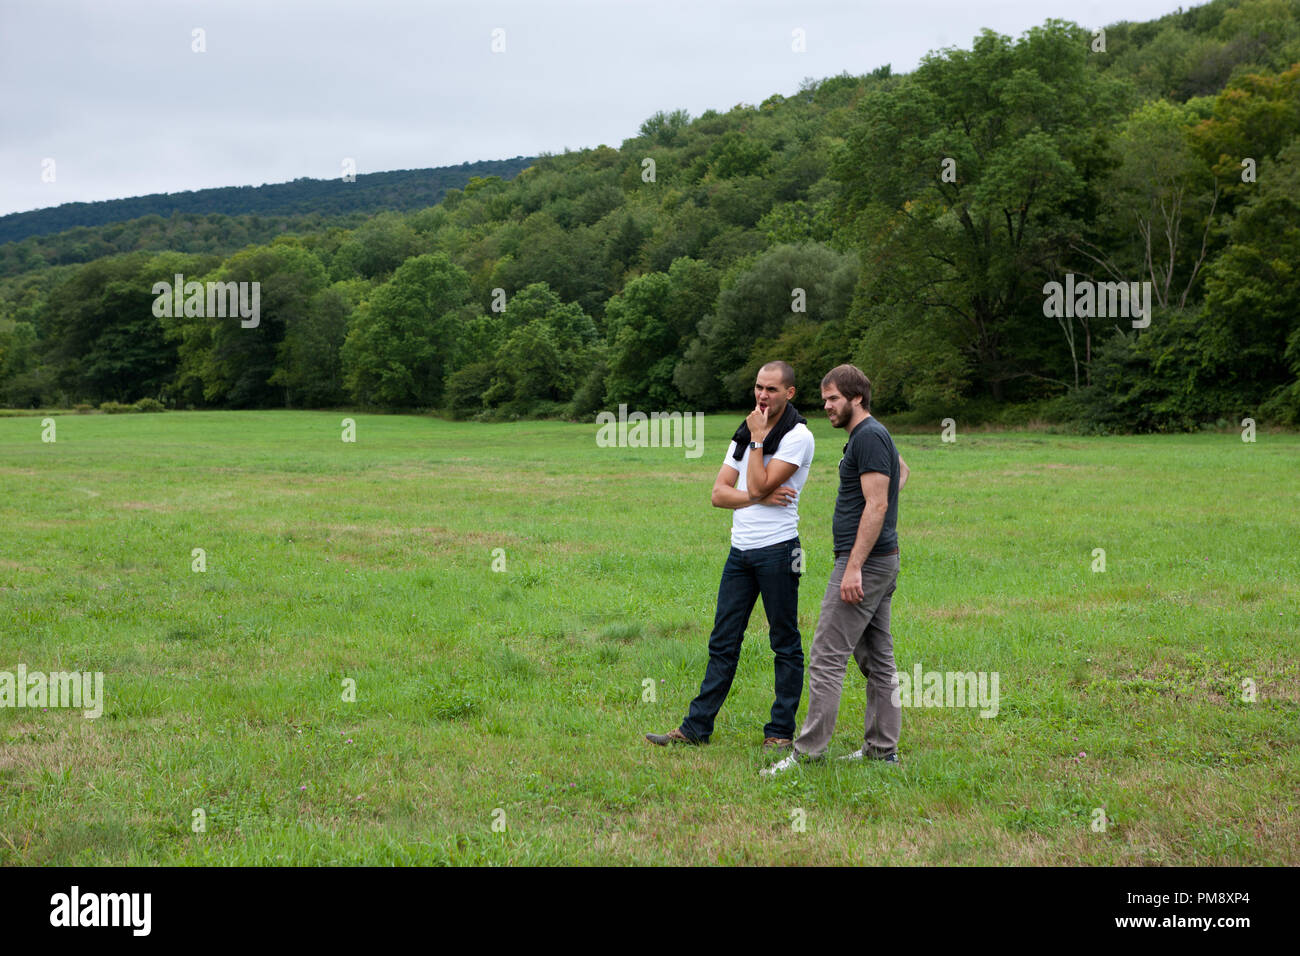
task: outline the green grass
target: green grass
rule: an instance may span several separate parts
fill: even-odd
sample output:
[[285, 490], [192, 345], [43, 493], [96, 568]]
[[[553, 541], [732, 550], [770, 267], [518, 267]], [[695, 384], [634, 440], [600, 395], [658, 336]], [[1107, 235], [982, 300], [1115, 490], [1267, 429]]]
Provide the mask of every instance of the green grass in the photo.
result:
[[[902, 571], [892, 614], [899, 667], [1000, 673], [1000, 713], [990, 720], [963, 709], [905, 709], [900, 768], [822, 763], [772, 781], [758, 778], [773, 673], [762, 609], [755, 609], [736, 682], [708, 747], [660, 751], [640, 736], [676, 726], [700, 683], [731, 515], [707, 503], [733, 419], [708, 417], [704, 457], [688, 460], [680, 449], [598, 449], [593, 424], [454, 424], [421, 417], [357, 415], [357, 443], [340, 442], [340, 412], [191, 413], [57, 416], [57, 443], [42, 443], [38, 418], [0, 418], [0, 669], [103, 671], [107, 703], [98, 721], [67, 710], [0, 709], [0, 864], [633, 863], [1300, 864], [1300, 436], [1268, 433], [1245, 445], [1236, 434], [1090, 439], [1027, 433], [898, 436], [913, 473], [901, 506]], [[799, 622], [808, 648], [830, 564], [830, 521], [842, 434], [817, 419], [818, 454], [800, 506], [807, 564]], [[849, 673], [832, 755], [858, 747], [864, 686]], [[1106, 572], [1092, 573], [1093, 548], [1106, 549]], [[206, 549], [206, 572], [191, 571], [193, 548]], [[1259, 688], [1255, 703], [1240, 700], [1245, 678]], [[1089, 826], [1100, 807], [1109, 821], [1104, 833]]]

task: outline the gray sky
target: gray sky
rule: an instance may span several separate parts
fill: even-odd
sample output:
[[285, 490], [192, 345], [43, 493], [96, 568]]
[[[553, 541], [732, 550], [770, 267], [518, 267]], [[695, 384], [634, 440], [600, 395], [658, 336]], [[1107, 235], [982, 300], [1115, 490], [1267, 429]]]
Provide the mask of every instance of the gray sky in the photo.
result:
[[[655, 111], [685, 108], [693, 116], [796, 91], [803, 77], [866, 72], [888, 62], [898, 72], [912, 70], [924, 52], [946, 46], [967, 47], [982, 26], [1015, 36], [1053, 16], [1096, 27], [1121, 20], [1148, 20], [1178, 8], [1177, 0], [782, 0], [506, 0], [473, 3], [428, 0], [0, 0], [0, 214], [54, 205], [200, 188], [340, 176], [344, 157], [354, 158], [358, 173], [429, 167], [622, 143]], [[805, 30], [807, 51], [792, 52], [792, 31]], [[491, 52], [495, 28], [504, 30], [505, 52]], [[41, 181], [44, 160], [54, 159], [54, 183]], [[194, 29], [203, 29], [206, 52], [194, 52]]]

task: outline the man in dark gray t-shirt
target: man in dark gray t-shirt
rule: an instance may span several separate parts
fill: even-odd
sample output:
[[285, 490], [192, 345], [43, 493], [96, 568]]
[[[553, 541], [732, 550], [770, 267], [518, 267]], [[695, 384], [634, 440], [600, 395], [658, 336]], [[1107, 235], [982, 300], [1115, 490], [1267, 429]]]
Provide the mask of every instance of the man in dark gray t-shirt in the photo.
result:
[[897, 764], [897, 745], [901, 730], [901, 702], [894, 694], [897, 681], [890, 623], [890, 605], [900, 567], [896, 528], [899, 494], [910, 474], [885, 427], [870, 415], [870, 382], [856, 366], [842, 365], [831, 370], [821, 382], [824, 405], [833, 426], [846, 429], [850, 437], [839, 465], [840, 481], [832, 528], [836, 560], [822, 602], [810, 655], [809, 673], [809, 704], [799, 736], [792, 743], [793, 754], [760, 772], [771, 776], [796, 766], [801, 760], [820, 758], [827, 751], [836, 723], [847, 661], [851, 655], [867, 680], [867, 701], [863, 747], [841, 759], [874, 759]]
[[869, 472], [889, 475], [887, 511], [871, 555], [894, 553], [898, 547], [896, 528], [900, 471], [900, 458], [890, 435], [883, 425], [869, 414], [852, 429], [839, 465], [840, 485], [836, 501], [832, 528], [835, 552], [850, 552], [853, 547], [865, 505], [860, 476]]

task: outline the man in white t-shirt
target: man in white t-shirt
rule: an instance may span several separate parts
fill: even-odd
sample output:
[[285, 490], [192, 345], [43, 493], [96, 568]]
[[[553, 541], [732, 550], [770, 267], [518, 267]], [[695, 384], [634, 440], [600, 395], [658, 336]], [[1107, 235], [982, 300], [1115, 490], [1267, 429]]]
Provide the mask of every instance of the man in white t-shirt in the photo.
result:
[[770, 719], [764, 730], [764, 747], [790, 747], [803, 686], [804, 658], [797, 620], [799, 579], [804, 565], [798, 534], [798, 498], [813, 459], [815, 440], [804, 419], [789, 403], [794, 396], [794, 371], [786, 362], [770, 362], [759, 370], [754, 390], [756, 406], [731, 442], [712, 490], [712, 505], [733, 510], [730, 552], [722, 573], [705, 677], [682, 725], [665, 734], [645, 734], [647, 740], [659, 745], [708, 742], [714, 721], [731, 687], [748, 621], [758, 597], [762, 595], [775, 662], [775, 696]]

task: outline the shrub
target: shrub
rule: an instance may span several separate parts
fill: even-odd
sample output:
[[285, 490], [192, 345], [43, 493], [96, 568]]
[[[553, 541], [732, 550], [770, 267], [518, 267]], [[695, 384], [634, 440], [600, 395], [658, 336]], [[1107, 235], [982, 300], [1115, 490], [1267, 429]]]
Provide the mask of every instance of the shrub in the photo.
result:
[[445, 391], [447, 406], [454, 418], [461, 419], [469, 417], [484, 410], [483, 397], [492, 383], [493, 367], [491, 362], [476, 362], [461, 369], [448, 376]]

